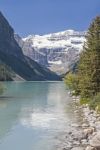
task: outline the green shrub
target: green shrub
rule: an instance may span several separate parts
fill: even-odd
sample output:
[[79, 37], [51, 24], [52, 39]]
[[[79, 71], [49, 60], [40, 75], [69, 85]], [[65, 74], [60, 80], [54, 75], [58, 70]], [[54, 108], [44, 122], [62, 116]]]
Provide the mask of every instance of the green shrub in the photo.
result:
[[89, 104], [90, 102], [90, 98], [82, 98], [80, 99], [80, 103], [81, 105], [85, 104]]
[[72, 92], [72, 96], [79, 96], [79, 91], [77, 90], [73, 90]]
[[74, 95], [77, 95], [75, 96], [79, 95], [79, 94], [78, 81], [79, 83], [78, 76], [76, 74], [69, 72], [71, 73], [68, 73], [65, 77], [64, 82], [65, 80], [66, 86], [67, 84], [69, 88], [74, 91]]
[[100, 93], [98, 93], [94, 98], [94, 100], [96, 103], [100, 103]]
[[98, 104], [95, 109], [97, 113], [100, 113], [100, 104]]
[[89, 105], [90, 108], [95, 110], [97, 107], [99, 111], [100, 109], [100, 93], [99, 93], [95, 96], [94, 97], [90, 102]]
[[95, 110], [97, 106], [97, 105], [94, 100], [91, 100], [89, 104], [89, 108]]

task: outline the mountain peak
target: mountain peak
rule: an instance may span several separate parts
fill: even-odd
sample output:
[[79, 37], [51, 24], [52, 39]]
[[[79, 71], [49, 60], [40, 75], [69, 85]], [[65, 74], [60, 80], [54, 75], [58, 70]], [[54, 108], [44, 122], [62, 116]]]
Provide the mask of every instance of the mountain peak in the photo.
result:
[[77, 61], [79, 57], [79, 55], [82, 50], [85, 39], [85, 36], [86, 32], [84, 31], [77, 31], [69, 29], [70, 30], [60, 31], [62, 32], [53, 33], [42, 35], [29, 35], [28, 37], [24, 38], [19, 42], [18, 42], [21, 47], [22, 47], [24, 54], [32, 59], [45, 66], [58, 73], [62, 73], [66, 72], [69, 67], [72, 63]]

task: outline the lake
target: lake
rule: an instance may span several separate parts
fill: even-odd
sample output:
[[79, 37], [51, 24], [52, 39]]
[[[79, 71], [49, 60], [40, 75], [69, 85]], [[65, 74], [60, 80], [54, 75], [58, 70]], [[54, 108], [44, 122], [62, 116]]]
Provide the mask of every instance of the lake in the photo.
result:
[[58, 137], [64, 132], [68, 131], [70, 128], [72, 123], [79, 123], [79, 121], [77, 115], [73, 113], [75, 108], [73, 104], [72, 99], [68, 94], [69, 92], [63, 82], [4, 82], [5, 90], [1, 98], [0, 99], [0, 150], [56, 150], [57, 147], [59, 142], [58, 141]]

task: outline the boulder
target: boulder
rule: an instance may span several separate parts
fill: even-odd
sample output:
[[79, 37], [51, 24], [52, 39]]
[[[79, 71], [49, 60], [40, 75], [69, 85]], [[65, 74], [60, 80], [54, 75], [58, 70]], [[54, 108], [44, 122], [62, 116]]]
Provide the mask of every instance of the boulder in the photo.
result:
[[90, 141], [90, 145], [98, 149], [100, 149], [100, 132], [96, 133], [96, 134]]
[[84, 139], [87, 139], [87, 136], [83, 133], [85, 132], [79, 131], [77, 132], [73, 135], [72, 136], [74, 141], [79, 141], [79, 142]]
[[84, 133], [86, 136], [86, 137], [91, 134], [95, 131], [95, 128], [94, 127], [90, 127], [86, 129], [84, 129]]

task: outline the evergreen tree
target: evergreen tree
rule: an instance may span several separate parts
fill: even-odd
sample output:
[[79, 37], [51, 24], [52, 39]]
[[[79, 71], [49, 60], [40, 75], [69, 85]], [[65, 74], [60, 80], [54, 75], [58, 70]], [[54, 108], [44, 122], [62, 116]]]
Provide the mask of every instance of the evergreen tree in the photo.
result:
[[93, 20], [93, 21], [88, 30], [86, 38], [86, 43], [85, 43], [83, 52], [80, 57], [79, 68], [78, 66], [78, 71], [77, 76], [78, 74], [79, 83], [78, 87], [79, 87], [81, 93], [80, 93], [82, 97], [89, 97], [93, 96], [99, 92], [100, 92], [100, 15]]

